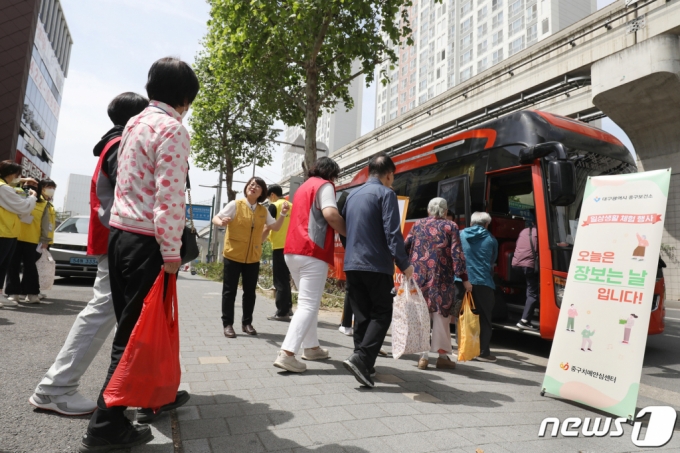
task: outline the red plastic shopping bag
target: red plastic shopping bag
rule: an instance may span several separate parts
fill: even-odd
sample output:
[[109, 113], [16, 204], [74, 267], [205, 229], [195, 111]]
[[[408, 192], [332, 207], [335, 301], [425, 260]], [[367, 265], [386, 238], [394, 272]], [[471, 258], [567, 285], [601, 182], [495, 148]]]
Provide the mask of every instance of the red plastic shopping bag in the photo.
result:
[[[167, 274], [162, 270], [144, 301], [142, 310], [122, 357], [103, 395], [107, 407], [118, 406], [128, 406], [157, 409], [166, 404], [174, 402], [180, 382], [181, 374], [179, 358], [179, 340], [176, 277], [174, 274]], [[165, 278], [169, 278], [165, 299], [163, 297]]]

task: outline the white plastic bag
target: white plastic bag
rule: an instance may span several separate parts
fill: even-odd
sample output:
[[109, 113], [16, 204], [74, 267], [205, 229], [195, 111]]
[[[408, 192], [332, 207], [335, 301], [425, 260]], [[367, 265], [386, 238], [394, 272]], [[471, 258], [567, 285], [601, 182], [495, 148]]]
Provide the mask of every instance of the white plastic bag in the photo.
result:
[[51, 254], [47, 250], [43, 250], [42, 255], [36, 263], [39, 279], [40, 291], [49, 290], [53, 285], [55, 278], [56, 264]]
[[394, 302], [392, 322], [392, 356], [397, 359], [406, 354], [422, 353], [430, 350], [430, 318], [427, 304], [418, 286], [412, 278], [406, 281], [398, 290]]

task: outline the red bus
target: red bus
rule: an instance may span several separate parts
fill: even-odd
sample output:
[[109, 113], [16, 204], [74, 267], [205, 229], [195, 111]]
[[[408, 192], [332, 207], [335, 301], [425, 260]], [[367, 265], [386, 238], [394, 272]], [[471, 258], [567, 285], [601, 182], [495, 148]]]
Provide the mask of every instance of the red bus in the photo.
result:
[[[526, 286], [523, 275], [513, 271], [511, 264], [517, 238], [527, 221], [532, 221], [538, 228], [538, 251], [540, 266], [540, 302], [538, 310], [539, 332], [523, 331], [547, 339], [553, 338], [560, 309], [587, 177], [637, 172], [637, 168], [630, 152], [617, 138], [603, 131], [573, 119], [539, 111], [521, 111], [490, 121], [479, 126], [424, 145], [393, 157], [397, 169], [393, 188], [398, 195], [409, 197], [404, 236], [408, 233], [415, 220], [427, 217], [428, 201], [438, 196], [446, 199], [460, 229], [469, 226], [471, 212], [486, 211], [492, 216], [490, 231], [499, 243], [498, 259], [495, 268], [496, 300], [493, 312], [493, 321], [496, 328], [519, 330], [515, 325], [521, 316], [525, 301]], [[658, 271], [649, 330], [650, 335], [663, 333], [664, 328], [664, 282], [662, 272]], [[340, 209], [350, 192], [368, 179], [368, 170], [366, 166], [356, 174], [351, 182], [338, 188], [337, 197]], [[342, 269], [344, 250], [337, 240], [334, 275], [344, 280]]]

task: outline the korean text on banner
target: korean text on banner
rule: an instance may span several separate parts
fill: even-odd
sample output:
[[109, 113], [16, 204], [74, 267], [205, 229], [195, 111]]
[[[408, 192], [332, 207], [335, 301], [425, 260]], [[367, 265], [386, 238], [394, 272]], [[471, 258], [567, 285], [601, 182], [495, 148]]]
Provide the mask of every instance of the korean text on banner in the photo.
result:
[[543, 386], [546, 392], [593, 407], [620, 417], [634, 419], [642, 367], [652, 306], [654, 287], [665, 218], [671, 171], [667, 170], [589, 178], [587, 182], [565, 290]]

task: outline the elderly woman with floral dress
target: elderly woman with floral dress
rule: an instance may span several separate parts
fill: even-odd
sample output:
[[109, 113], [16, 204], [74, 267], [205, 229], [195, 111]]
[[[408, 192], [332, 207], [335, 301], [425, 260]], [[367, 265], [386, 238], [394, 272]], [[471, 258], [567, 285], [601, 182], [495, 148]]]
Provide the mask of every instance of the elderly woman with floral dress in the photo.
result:
[[[411, 263], [414, 267], [413, 278], [420, 288], [429, 308], [432, 324], [431, 351], [439, 354], [436, 364], [436, 368], [451, 369], [455, 368], [455, 363], [448, 357], [452, 352], [452, 348], [449, 327], [455, 297], [454, 275], [461, 279], [467, 292], [472, 291], [472, 286], [468, 281], [465, 258], [461, 244], [458, 228], [454, 222], [446, 220], [447, 204], [445, 199], [437, 197], [431, 200], [428, 205], [428, 218], [416, 221], [407, 237], [405, 245]], [[428, 365], [428, 352], [423, 352], [418, 364], [418, 369], [426, 369]]]

